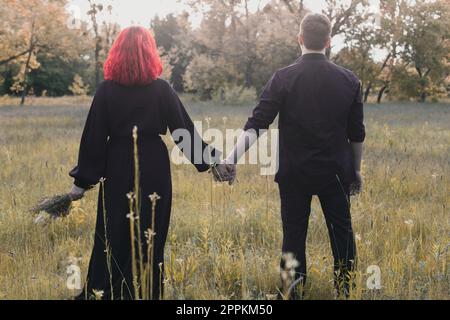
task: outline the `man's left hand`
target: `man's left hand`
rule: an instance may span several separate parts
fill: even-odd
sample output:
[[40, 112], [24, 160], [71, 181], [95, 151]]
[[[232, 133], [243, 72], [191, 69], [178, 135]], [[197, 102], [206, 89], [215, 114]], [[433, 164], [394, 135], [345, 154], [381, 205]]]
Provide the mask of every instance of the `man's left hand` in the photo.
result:
[[356, 173], [356, 180], [351, 184], [350, 189], [350, 195], [353, 196], [357, 195], [361, 193], [363, 188], [363, 179], [361, 174], [358, 170]]

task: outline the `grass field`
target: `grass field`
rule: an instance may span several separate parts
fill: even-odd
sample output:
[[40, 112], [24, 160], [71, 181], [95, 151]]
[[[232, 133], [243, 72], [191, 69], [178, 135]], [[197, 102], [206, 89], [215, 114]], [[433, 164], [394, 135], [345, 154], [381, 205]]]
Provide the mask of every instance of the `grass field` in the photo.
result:
[[[365, 189], [363, 194], [352, 200], [353, 218], [358, 250], [357, 288], [352, 294], [352, 299], [450, 299], [449, 249], [450, 241], [450, 106], [446, 104], [390, 104], [366, 105], [367, 142], [364, 164]], [[27, 211], [40, 197], [68, 191], [72, 181], [67, 174], [76, 161], [80, 136], [87, 111], [87, 99], [76, 101], [67, 99], [35, 100], [32, 106], [0, 106], [0, 299], [68, 299], [75, 293], [66, 288], [66, 267], [76, 261], [85, 275], [92, 245], [97, 192], [90, 191], [86, 198], [76, 204], [70, 217], [43, 226], [33, 224], [33, 218]], [[197, 174], [193, 166], [173, 166], [174, 195], [172, 224], [166, 248], [166, 299], [268, 299], [277, 293], [281, 237], [278, 191], [272, 177], [261, 177], [257, 166], [243, 166], [238, 168], [239, 182], [233, 187], [213, 183], [209, 174]], [[333, 299], [331, 252], [326, 228], [318, 200], [314, 199], [308, 238], [308, 278], [306, 299]], [[224, 128], [223, 117], [228, 117], [226, 127], [237, 128], [243, 126], [252, 106], [232, 107], [214, 106], [210, 103], [186, 102], [192, 116], [196, 121], [211, 117], [211, 126]], [[366, 284], [368, 278], [367, 269], [372, 264], [381, 268], [381, 290], [368, 290]]]

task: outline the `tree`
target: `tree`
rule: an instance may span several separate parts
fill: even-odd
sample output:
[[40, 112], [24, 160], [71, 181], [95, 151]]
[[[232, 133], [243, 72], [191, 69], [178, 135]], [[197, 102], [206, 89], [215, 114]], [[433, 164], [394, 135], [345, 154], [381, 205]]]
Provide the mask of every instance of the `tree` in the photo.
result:
[[256, 27], [255, 48], [256, 58], [254, 62], [253, 83], [259, 94], [268, 80], [274, 72], [278, 69], [291, 64], [298, 58], [301, 52], [298, 44], [297, 37], [299, 29], [300, 20], [297, 15], [301, 10], [293, 12], [288, 8], [284, 2], [276, 1], [272, 1], [263, 8], [262, 12], [255, 13], [255, 19], [259, 22]]
[[25, 28], [19, 28], [24, 19], [20, 19], [21, 14], [25, 12], [25, 7], [18, 1], [0, 0], [0, 66], [6, 65], [6, 64], [28, 54], [30, 50], [26, 40], [30, 38]]
[[[439, 1], [431, 2], [423, 0], [416, 0], [414, 6], [409, 6], [407, 10], [407, 18], [404, 22], [405, 26], [405, 32], [402, 39], [403, 49], [401, 57], [406, 66], [404, 70], [399, 70], [398, 75], [409, 75], [412, 90], [405, 90], [408, 96], [417, 98], [419, 102], [425, 102], [427, 97], [434, 95], [440, 91], [445, 92], [444, 81], [449, 72], [450, 32], [450, 10], [448, 4]], [[402, 87], [404, 81], [397, 81], [397, 86]], [[400, 76], [401, 79], [405, 78]]]
[[30, 84], [30, 72], [37, 69], [41, 66], [37, 58], [39, 54], [55, 51], [70, 51], [71, 44], [69, 38], [73, 37], [73, 32], [69, 30], [66, 24], [68, 16], [65, 7], [67, 1], [63, 0], [31, 0], [26, 2], [15, 0], [2, 0], [2, 8], [0, 12], [2, 16], [2, 23], [4, 28], [0, 34], [1, 52], [1, 59], [3, 66], [12, 63], [16, 65], [8, 70], [15, 70], [16, 74], [13, 78], [14, 82], [11, 87], [16, 93], [21, 95], [21, 105], [25, 104], [25, 100]]
[[[74, 76], [77, 74], [84, 80], [91, 78], [91, 63], [80, 56], [80, 53], [89, 52], [81, 47], [85, 46], [82, 41], [79, 41], [80, 47], [80, 51], [76, 50], [72, 52], [65, 50], [61, 52], [58, 50], [53, 50], [50, 52], [39, 51], [36, 57], [40, 64], [39, 68], [34, 69], [29, 73], [28, 78], [29, 88], [32, 89], [35, 95], [40, 96], [45, 92], [47, 96], [52, 96], [50, 97], [72, 94], [68, 87], [73, 83]], [[90, 85], [85, 86], [90, 87]]]
[[377, 103], [381, 103], [384, 94], [389, 91], [394, 71], [399, 65], [399, 55], [401, 51], [401, 41], [404, 31], [404, 25], [403, 23], [408, 5], [405, 1], [393, 0], [384, 0], [380, 2], [380, 26], [377, 30], [376, 34], [375, 45], [379, 47], [384, 53], [383, 61], [377, 73], [376, 80], [379, 84], [377, 99]]
[[187, 67], [192, 59], [196, 45], [192, 28], [189, 22], [189, 14], [183, 12], [177, 16], [170, 14], [162, 19], [157, 16], [151, 21], [151, 28], [154, 32], [157, 44], [164, 50], [160, 50], [163, 56], [162, 58], [170, 64], [171, 69], [169, 81], [171, 82], [175, 90], [182, 93], [184, 89], [184, 78]]
[[[274, 0], [253, 12], [249, 8], [249, 2], [245, 0], [229, 0], [225, 1], [201, 0], [195, 0], [190, 2], [194, 9], [202, 10], [204, 17], [200, 26], [195, 32], [194, 46], [194, 54], [208, 57], [210, 61], [218, 61], [219, 57], [225, 64], [230, 66], [229, 70], [233, 72], [227, 76], [228, 82], [223, 85], [229, 87], [234, 86], [247, 88], [255, 87], [259, 92], [269, 77], [276, 69], [292, 63], [299, 54], [299, 47], [296, 40], [299, 21], [281, 1]], [[212, 78], [216, 77], [210, 72]]]
[[[350, 0], [350, 2], [347, 6], [344, 2], [336, 0], [326, 0], [327, 8], [323, 12], [329, 19], [332, 25], [331, 34], [331, 38], [344, 34], [344, 35], [348, 32], [352, 32], [353, 29], [356, 28], [367, 21], [368, 15], [366, 11], [369, 3], [368, 0]], [[331, 47], [327, 52], [327, 56], [330, 57], [331, 55]]]
[[100, 82], [100, 76], [102, 65], [100, 59], [100, 55], [102, 48], [102, 40], [100, 32], [97, 15], [103, 11], [103, 4], [97, 3], [93, 0], [88, 0], [90, 8], [87, 13], [91, 19], [92, 25], [92, 29], [94, 34], [95, 46], [94, 56], [95, 74], [95, 89]]
[[383, 0], [380, 4], [381, 27], [377, 32], [377, 44], [386, 54], [376, 80], [380, 83], [377, 100], [379, 104], [384, 94], [388, 93], [393, 96], [407, 99], [415, 97], [419, 101], [425, 101], [427, 96], [434, 95], [439, 91], [444, 91], [444, 80], [448, 74], [448, 70], [449, 6], [442, 1], [408, 0]]
[[360, 80], [362, 85], [363, 101], [367, 102], [368, 97], [376, 78], [378, 66], [373, 60], [370, 52], [363, 47], [355, 46], [353, 47], [347, 47], [341, 50], [337, 55], [338, 57], [335, 61], [340, 65], [341, 65], [357, 74]]
[[86, 85], [83, 81], [82, 77], [80, 75], [76, 74], [75, 75], [73, 81], [73, 83], [69, 86], [69, 90], [71, 91], [73, 95], [78, 96], [86, 96], [89, 91], [89, 85]]
[[195, 56], [189, 65], [186, 71], [186, 83], [185, 81], [186, 90], [197, 93], [201, 99], [209, 99], [223, 87], [227, 84], [233, 82], [236, 71], [226, 63], [225, 59], [221, 57], [212, 58], [205, 54], [201, 54]]
[[369, 12], [363, 12], [364, 16], [364, 22], [354, 26], [346, 31], [344, 35], [345, 47], [333, 57], [335, 62], [342, 65], [356, 73], [361, 81], [363, 97], [363, 101], [367, 102], [368, 97], [379, 74], [383, 68], [383, 63], [381, 67], [373, 60], [373, 54], [377, 41], [377, 31], [376, 16]]

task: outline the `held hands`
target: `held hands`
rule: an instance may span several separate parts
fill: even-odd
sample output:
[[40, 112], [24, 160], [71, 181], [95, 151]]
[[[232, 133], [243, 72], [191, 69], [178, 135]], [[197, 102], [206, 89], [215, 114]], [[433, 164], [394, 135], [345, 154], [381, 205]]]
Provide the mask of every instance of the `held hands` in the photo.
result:
[[211, 170], [215, 181], [218, 182], [228, 182], [230, 186], [235, 182], [236, 176], [236, 165], [234, 164], [229, 164], [224, 160], [219, 164], [217, 164], [211, 167]]

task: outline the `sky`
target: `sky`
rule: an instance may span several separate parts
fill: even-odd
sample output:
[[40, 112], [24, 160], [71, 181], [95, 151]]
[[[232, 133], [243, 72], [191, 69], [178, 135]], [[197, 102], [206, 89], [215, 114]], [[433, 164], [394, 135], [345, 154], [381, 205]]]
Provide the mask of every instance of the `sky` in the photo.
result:
[[[105, 5], [112, 4], [113, 8], [112, 16], [105, 17], [105, 12], [102, 17], [118, 23], [123, 27], [127, 27], [133, 25], [149, 26], [152, 18], [156, 15], [163, 17], [170, 13], [179, 13], [185, 10], [189, 12], [191, 21], [194, 27], [199, 26], [201, 19], [201, 14], [192, 12], [191, 8], [185, 3], [188, 1], [178, 0], [102, 0], [104, 1], [96, 1]], [[79, 19], [84, 20], [88, 20], [86, 13], [89, 7], [88, 0], [70, 0], [68, 10]], [[304, 4], [310, 10], [314, 12], [319, 12], [326, 7], [325, 0], [305, 0]], [[251, 11], [256, 11], [258, 6], [262, 7], [271, 0], [249, 0], [249, 7]], [[339, 50], [344, 46], [342, 38], [337, 37], [332, 42], [334, 49]], [[372, 10], [376, 11], [379, 6], [379, 0], [370, 0]], [[343, 3], [347, 3], [351, 0], [342, 0]]]
[[[180, 0], [106, 0], [102, 1], [98, 1], [106, 4], [111, 3], [114, 7], [112, 20], [119, 23], [123, 28], [132, 25], [137, 25], [148, 26], [151, 20], [155, 15], [164, 16], [170, 13], [178, 13], [184, 10], [190, 11], [190, 7], [186, 5], [186, 1]], [[80, 15], [82, 19], [86, 19], [85, 14], [88, 10], [89, 5], [87, 0], [70, 0], [69, 10], [73, 12], [77, 15]], [[325, 6], [325, 0], [305, 0], [305, 6], [314, 12], [320, 12]], [[271, 0], [250, 0], [249, 3], [250, 10], [255, 11], [260, 6], [262, 7]], [[191, 23], [195, 26], [199, 24], [201, 16], [192, 13]], [[375, 8], [379, 0], [371, 0], [372, 4]], [[350, 0], [342, 0], [344, 3]]]

